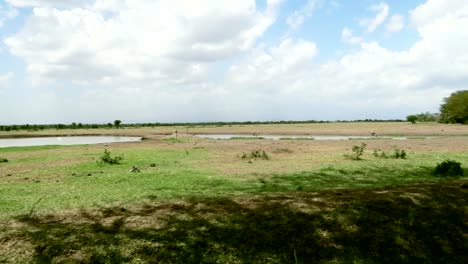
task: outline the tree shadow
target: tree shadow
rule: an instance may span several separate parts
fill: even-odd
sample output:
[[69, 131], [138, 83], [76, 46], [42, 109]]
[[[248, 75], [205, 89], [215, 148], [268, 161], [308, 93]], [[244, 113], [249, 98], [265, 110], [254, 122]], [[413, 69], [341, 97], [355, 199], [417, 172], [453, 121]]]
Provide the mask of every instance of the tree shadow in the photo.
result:
[[356, 169], [343, 169], [331, 167], [326, 168], [316, 171], [308, 171], [296, 173], [284, 174], [276, 174], [269, 177], [260, 178], [261, 191], [265, 192], [278, 191], [304, 190], [308, 191], [328, 189], [345, 188], [372, 188], [390, 186], [396, 187], [411, 184], [439, 180], [433, 174], [433, 168], [425, 166], [413, 166], [409, 167], [397, 166], [363, 167]]
[[120, 207], [54, 214], [19, 217], [8, 240], [29, 241], [33, 248], [32, 261], [38, 263], [125, 263], [129, 262], [142, 263], [468, 263], [468, 211], [465, 203], [468, 196], [468, 189], [460, 187], [463, 181], [449, 182], [400, 188], [365, 190], [346, 190], [318, 192], [304, 192], [273, 194], [247, 198], [202, 198], [166, 203], [147, 203], [126, 208]]

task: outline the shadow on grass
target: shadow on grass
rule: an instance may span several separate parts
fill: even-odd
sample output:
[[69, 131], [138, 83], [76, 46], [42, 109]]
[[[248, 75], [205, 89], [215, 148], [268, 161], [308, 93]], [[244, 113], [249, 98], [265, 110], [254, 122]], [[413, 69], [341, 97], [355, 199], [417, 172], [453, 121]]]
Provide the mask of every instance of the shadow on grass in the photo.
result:
[[422, 166], [383, 166], [376, 167], [368, 165], [353, 169], [343, 169], [331, 167], [326, 168], [316, 171], [287, 174], [277, 174], [272, 176], [260, 177], [261, 191], [265, 192], [280, 191], [304, 190], [308, 191], [324, 189], [351, 188], [363, 188], [394, 187], [426, 182], [434, 182], [442, 179], [433, 175], [433, 168]]
[[24, 252], [33, 252], [30, 257], [33, 262], [40, 263], [62, 262], [71, 263], [243, 263], [468, 263], [468, 213], [467, 209], [468, 189], [460, 187], [467, 181], [452, 181], [426, 185], [387, 189], [287, 193], [231, 199], [227, 198], [187, 200], [169, 203], [150, 203], [124, 208], [106, 208], [58, 214], [18, 218], [10, 230], [11, 234], [0, 240], [0, 245], [6, 241], [18, 241], [17, 245], [24, 245]]

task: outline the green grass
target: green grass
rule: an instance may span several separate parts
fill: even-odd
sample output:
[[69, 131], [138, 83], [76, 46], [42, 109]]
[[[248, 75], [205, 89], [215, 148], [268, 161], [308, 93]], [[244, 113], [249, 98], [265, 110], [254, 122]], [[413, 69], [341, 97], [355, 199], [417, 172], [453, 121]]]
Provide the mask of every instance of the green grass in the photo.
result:
[[314, 138], [306, 137], [284, 137], [282, 138], [278, 139], [280, 140], [314, 140]]
[[188, 140], [179, 138], [165, 138], [167, 139], [163, 139], [163, 141], [171, 143], [183, 143], [188, 142]]
[[[7, 148], [0, 151], [10, 162], [0, 164], [0, 263], [100, 263], [147, 263], [152, 262], [175, 263], [405, 263], [464, 263], [468, 258], [468, 231], [466, 203], [468, 196], [466, 173], [461, 177], [435, 177], [432, 172], [436, 164], [447, 159], [461, 161], [466, 169], [467, 153], [450, 151], [409, 153], [407, 160], [374, 158], [369, 149], [359, 161], [346, 160], [338, 153], [319, 169], [300, 172], [268, 174], [257, 172], [247, 177], [220, 174], [204, 162], [214, 156], [207, 147], [196, 147], [185, 149], [140, 148], [136, 147], [110, 149], [113, 155], [125, 155], [121, 165], [97, 164], [103, 150], [83, 147], [61, 147]], [[133, 167], [140, 169], [140, 173], [130, 172]], [[43, 166], [51, 162], [57, 165]], [[248, 166], [264, 166], [253, 163]], [[266, 162], [275, 162], [276, 158]]]
[[262, 137], [253, 136], [251, 137], [232, 137], [229, 139], [234, 140], [263, 140], [266, 138]]
[[[259, 173], [255, 176], [249, 176], [252, 180], [218, 175], [208, 167], [198, 167], [199, 162], [209, 157], [209, 151], [204, 148], [195, 148], [187, 150], [144, 150], [138, 149], [112, 150], [112, 155], [124, 155], [123, 163], [118, 165], [103, 165], [96, 162], [101, 155], [101, 151], [90, 151], [69, 147], [71, 151], [64, 151], [59, 155], [52, 155], [39, 149], [34, 149], [36, 156], [24, 159], [15, 160], [2, 164], [4, 168], [21, 164], [28, 166], [40, 165], [41, 161], [59, 161], [58, 158], [69, 159], [80, 158], [85, 160], [70, 165], [40, 166], [27, 175], [15, 173], [11, 176], [1, 178], [0, 193], [3, 200], [0, 206], [0, 216], [9, 216], [26, 212], [45, 194], [38, 207], [45, 210], [56, 210], [86, 207], [107, 206], [119, 203], [132, 203], [150, 197], [162, 200], [196, 197], [247, 195], [259, 193], [292, 191], [301, 190], [306, 191], [344, 188], [376, 188], [390, 186], [402, 186], [413, 183], [436, 182], [442, 179], [432, 176], [432, 170], [436, 164], [445, 159], [450, 159], [462, 161], [468, 159], [468, 153], [438, 153], [412, 154], [405, 160], [378, 159], [367, 153], [362, 161], [346, 161], [343, 157], [343, 162], [316, 170], [283, 174], [265, 174]], [[141, 170], [141, 174], [130, 172], [133, 166]], [[26, 152], [31, 150], [20, 150]]]
[[466, 204], [468, 190], [459, 186], [464, 182], [455, 182], [436, 185], [421, 185], [412, 187], [366, 190], [345, 190], [314, 193], [307, 192], [262, 196], [247, 200], [228, 198], [195, 198], [177, 202], [160, 203], [148, 202], [135, 206], [118, 206], [58, 214], [52, 213], [32, 216], [27, 215], [15, 217], [15, 225], [0, 225], [0, 243], [4, 243], [5, 249], [0, 249], [0, 262], [67, 263], [465, 263], [468, 258], [466, 234], [468, 230]]

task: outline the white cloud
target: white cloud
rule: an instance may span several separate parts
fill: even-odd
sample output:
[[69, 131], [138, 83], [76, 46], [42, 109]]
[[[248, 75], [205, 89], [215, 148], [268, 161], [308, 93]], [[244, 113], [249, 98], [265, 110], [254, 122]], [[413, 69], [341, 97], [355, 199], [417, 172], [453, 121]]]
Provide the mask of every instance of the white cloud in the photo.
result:
[[374, 32], [380, 25], [384, 23], [387, 18], [389, 14], [389, 5], [383, 2], [379, 4], [371, 6], [371, 10], [377, 13], [374, 18], [370, 19], [362, 19], [360, 22], [361, 26], [365, 27], [366, 28], [368, 32]]
[[12, 6], [21, 8], [30, 7], [69, 7], [67, 8], [81, 6], [85, 3], [89, 3], [93, 0], [6, 0], [6, 2], [10, 4]]
[[468, 6], [466, 0], [428, 0], [426, 3], [422, 4], [410, 12], [411, 19], [412, 25], [418, 28], [427, 24], [434, 22], [435, 20], [449, 16], [459, 16], [466, 15], [468, 11]]
[[[60, 80], [86, 83], [125, 79], [129, 81], [184, 83], [198, 80], [204, 69], [208, 68], [215, 62], [230, 58], [236, 54], [253, 46], [256, 41], [275, 20], [278, 7], [281, 1], [270, 0], [265, 11], [258, 10], [254, 0], [232, 0], [228, 1], [206, 0], [194, 2], [189, 0], [165, 1], [142, 0], [136, 1], [99, 0], [90, 8], [78, 8], [62, 10], [46, 7], [34, 8], [32, 15], [21, 32], [4, 40], [11, 52], [25, 60], [28, 72], [35, 80]], [[115, 12], [110, 15], [104, 12]]]
[[3, 5], [3, 7], [0, 2], [0, 28], [3, 27], [4, 23], [8, 20], [13, 19], [18, 15], [18, 11], [10, 6]]
[[404, 28], [405, 24], [404, 20], [404, 16], [399, 14], [396, 14], [391, 17], [389, 22], [387, 23], [386, 28], [387, 32], [392, 33], [398, 32], [402, 30]]
[[352, 30], [347, 27], [344, 27], [341, 34], [341, 40], [346, 43], [355, 45], [356, 44], [361, 44], [363, 41], [363, 39], [359, 37], [354, 36]]
[[[53, 118], [54, 122], [105, 122], [109, 120], [174, 122], [179, 121], [236, 120], [402, 118], [411, 113], [426, 111], [436, 111], [442, 99], [453, 91], [468, 88], [468, 51], [465, 46], [468, 41], [468, 10], [461, 6], [437, 6], [446, 11], [427, 14], [432, 0], [412, 11], [410, 20], [420, 38], [406, 50], [396, 51], [385, 48], [377, 42], [366, 42], [355, 36], [349, 28], [343, 28], [341, 35], [343, 42], [358, 44], [337, 59], [321, 63], [315, 60], [320, 48], [312, 41], [290, 38], [275, 44], [259, 42], [259, 38], [275, 20], [280, 2], [270, 1], [267, 10], [259, 10], [254, 1], [210, 2], [198, 2], [196, 7], [190, 6], [190, 1], [139, 1], [126, 1], [124, 6], [114, 5], [122, 2], [103, 0], [88, 8], [64, 10], [49, 8], [35, 8], [32, 15], [21, 32], [7, 39], [7, 48], [26, 62], [30, 76], [39, 79], [47, 79], [54, 84], [41, 89], [35, 89], [35, 94], [24, 101], [33, 111], [44, 114], [22, 119], [29, 123]], [[1, 103], [0, 110], [19, 113], [9, 121], [13, 123], [23, 110], [9, 102]], [[58, 96], [67, 87], [74, 98]], [[60, 92], [53, 90], [53, 86], [61, 86]]]
[[286, 22], [290, 27], [292, 30], [296, 30], [302, 26], [302, 25], [306, 20], [308, 18], [312, 15], [315, 10], [319, 5], [319, 0], [308, 0], [305, 5], [300, 8], [300, 9], [296, 10], [290, 15], [286, 18]]

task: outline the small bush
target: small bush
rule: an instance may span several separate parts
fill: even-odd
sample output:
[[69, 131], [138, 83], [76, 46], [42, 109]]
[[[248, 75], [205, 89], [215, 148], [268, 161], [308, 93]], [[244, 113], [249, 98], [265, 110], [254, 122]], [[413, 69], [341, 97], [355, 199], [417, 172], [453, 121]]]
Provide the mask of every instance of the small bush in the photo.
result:
[[380, 149], [374, 149], [373, 156], [377, 158], [381, 158], [388, 159], [389, 157], [385, 152]]
[[393, 153], [392, 158], [399, 159], [406, 159], [407, 154], [405, 150], [401, 150], [397, 148], [394, 149], [394, 155]]
[[244, 154], [240, 157], [243, 159], [250, 159], [248, 160], [254, 159], [258, 159], [269, 160], [270, 158], [267, 153], [263, 150], [254, 150], [249, 153], [242, 153]]
[[363, 159], [361, 157], [364, 153], [365, 149], [367, 145], [368, 144], [363, 143], [359, 146], [355, 145], [354, 147], [353, 145], [352, 152], [354, 153], [350, 154], [344, 154], [345, 158], [347, 158], [353, 160], [359, 160]]
[[407, 153], [405, 150], [401, 150], [397, 148], [395, 148], [393, 154], [389, 156], [386, 152], [380, 149], [374, 149], [373, 156], [377, 158], [382, 158], [386, 159], [390, 158], [397, 159], [406, 159], [407, 155]]
[[437, 164], [437, 165], [434, 170], [434, 175], [439, 176], [461, 176], [465, 173], [464, 172], [461, 166], [461, 163], [456, 161], [450, 160], [446, 160], [441, 163]]
[[7, 163], [8, 161], [9, 160], [5, 158], [1, 158], [0, 156], [0, 163]]
[[124, 159], [123, 155], [114, 156], [111, 156], [111, 152], [106, 149], [105, 149], [103, 154], [99, 159], [97, 162], [100, 164], [104, 164], [104, 163], [113, 165], [118, 164], [120, 164], [123, 160]]

